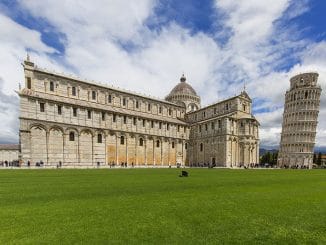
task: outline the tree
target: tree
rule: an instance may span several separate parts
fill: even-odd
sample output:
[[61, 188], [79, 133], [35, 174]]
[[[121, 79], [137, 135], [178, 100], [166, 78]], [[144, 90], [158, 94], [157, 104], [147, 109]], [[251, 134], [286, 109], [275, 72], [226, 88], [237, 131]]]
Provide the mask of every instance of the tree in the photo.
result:
[[316, 163], [317, 158], [315, 152], [313, 155], [313, 163], [317, 164]]
[[276, 165], [277, 164], [278, 152], [274, 152], [272, 153], [268, 151], [269, 152], [265, 152], [265, 154], [260, 157], [260, 163], [265, 164], [263, 163], [268, 163], [272, 165]]
[[270, 163], [271, 157], [271, 156], [270, 152], [266, 152], [262, 157], [261, 159], [261, 163]]
[[273, 165], [276, 165], [277, 164], [278, 152], [277, 151], [272, 153], [272, 158], [270, 163]]
[[318, 156], [316, 162], [316, 163], [319, 167], [321, 164], [321, 157], [322, 155], [320, 151], [318, 154]]

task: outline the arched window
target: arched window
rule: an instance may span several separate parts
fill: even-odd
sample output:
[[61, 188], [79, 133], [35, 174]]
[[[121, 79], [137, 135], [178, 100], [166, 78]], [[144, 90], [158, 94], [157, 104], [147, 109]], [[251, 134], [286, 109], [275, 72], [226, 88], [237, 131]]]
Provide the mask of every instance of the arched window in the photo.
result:
[[139, 140], [139, 146], [143, 146], [144, 141], [143, 140], [141, 137]]
[[187, 142], [186, 144], [185, 142], [185, 148], [187, 151], [188, 146]]
[[203, 149], [203, 143], [200, 143], [200, 150], [202, 153]]
[[77, 108], [73, 108], [73, 116], [76, 117], [77, 117]]
[[96, 100], [96, 91], [92, 91], [92, 99], [95, 100]]
[[121, 136], [120, 139], [120, 144], [123, 145], [124, 145], [125, 140], [124, 136]]
[[30, 89], [31, 89], [31, 78], [29, 77], [27, 77], [27, 88]]
[[69, 141], [75, 141], [75, 136], [74, 132], [70, 132], [69, 135]]
[[102, 134], [98, 134], [97, 141], [98, 143], [102, 143]]
[[156, 142], [156, 147], [160, 147], [160, 141], [158, 139]]
[[50, 91], [54, 91], [54, 82], [52, 80], [50, 83]]
[[175, 145], [173, 141], [172, 144], [172, 148], [175, 148]]

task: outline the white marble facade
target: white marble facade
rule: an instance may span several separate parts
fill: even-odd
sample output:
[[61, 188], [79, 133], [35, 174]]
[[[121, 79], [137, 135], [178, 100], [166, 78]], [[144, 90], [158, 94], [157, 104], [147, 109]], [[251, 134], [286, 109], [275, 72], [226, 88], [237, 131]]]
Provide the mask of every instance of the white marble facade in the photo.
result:
[[29, 164], [32, 166], [41, 161], [45, 167], [90, 167], [116, 165], [126, 162], [130, 166], [157, 166], [198, 165], [203, 164], [229, 167], [253, 164], [258, 163], [259, 136], [258, 131], [259, 124], [251, 112], [251, 100], [246, 92], [204, 108], [200, 104], [200, 98], [183, 76], [164, 101], [99, 84], [89, 82], [39, 68], [29, 60], [24, 60], [25, 86], [19, 91], [20, 101], [20, 128], [21, 158], [22, 166]]
[[285, 103], [283, 117], [282, 129], [280, 147], [278, 158], [278, 167], [304, 167], [311, 168], [313, 161], [313, 152], [315, 141], [316, 131], [319, 111], [321, 88], [317, 83], [318, 77], [318, 73], [305, 73], [294, 76], [290, 80], [290, 88], [285, 95]]

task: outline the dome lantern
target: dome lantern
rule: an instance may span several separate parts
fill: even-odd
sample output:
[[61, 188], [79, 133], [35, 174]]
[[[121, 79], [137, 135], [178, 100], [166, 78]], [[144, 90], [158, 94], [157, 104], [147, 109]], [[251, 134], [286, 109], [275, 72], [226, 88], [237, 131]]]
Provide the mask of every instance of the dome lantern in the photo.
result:
[[180, 82], [185, 82], [186, 81], [186, 77], [184, 75], [183, 73], [180, 79]]

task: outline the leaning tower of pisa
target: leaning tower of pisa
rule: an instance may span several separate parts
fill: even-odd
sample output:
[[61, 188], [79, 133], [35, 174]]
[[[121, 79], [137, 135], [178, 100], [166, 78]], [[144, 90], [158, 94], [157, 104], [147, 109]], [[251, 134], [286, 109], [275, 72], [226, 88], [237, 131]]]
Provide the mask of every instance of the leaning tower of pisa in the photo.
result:
[[319, 85], [317, 85], [318, 73], [305, 73], [294, 76], [290, 80], [290, 88], [285, 95], [285, 101], [280, 146], [278, 158], [278, 167], [291, 167], [293, 166], [306, 167], [312, 168], [313, 152], [315, 141], [317, 122], [319, 111], [321, 89]]

